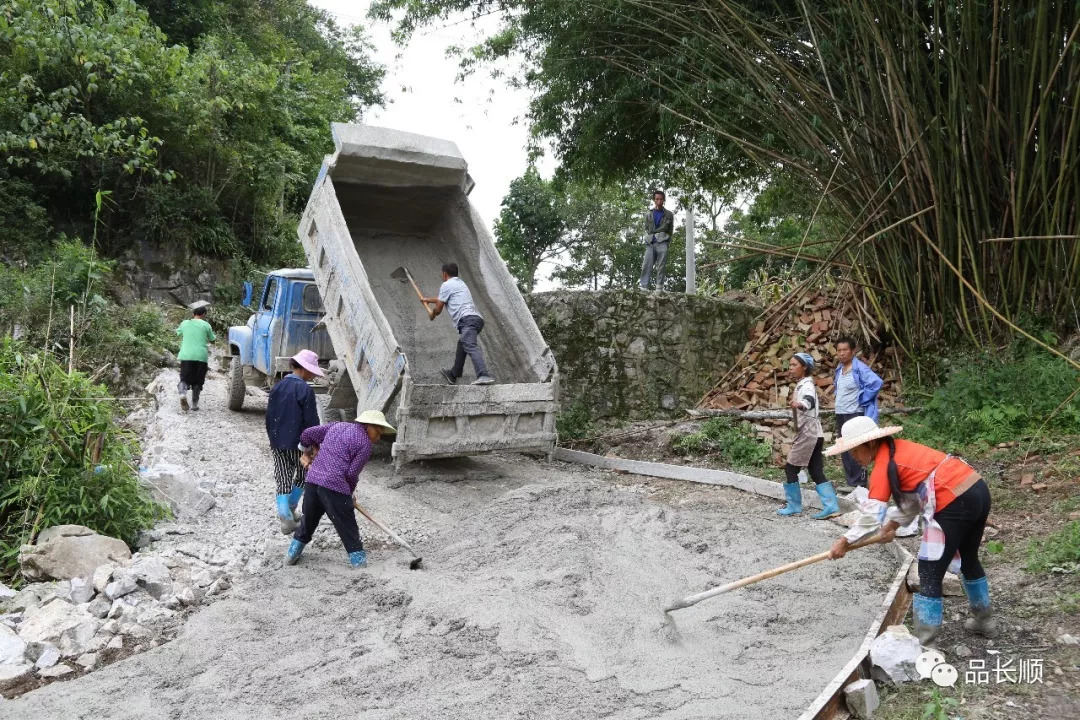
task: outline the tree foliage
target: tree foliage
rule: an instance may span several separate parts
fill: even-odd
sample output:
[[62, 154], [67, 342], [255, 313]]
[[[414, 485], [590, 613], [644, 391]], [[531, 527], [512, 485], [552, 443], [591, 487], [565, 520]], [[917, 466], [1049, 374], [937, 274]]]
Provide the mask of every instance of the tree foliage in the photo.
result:
[[767, 178], [779, 173], [797, 175], [811, 196], [821, 196], [842, 230], [824, 265], [857, 283], [886, 329], [909, 347], [961, 332], [976, 342], [990, 343], [1003, 328], [1024, 332], [1016, 323], [1026, 314], [1058, 319], [1075, 318], [1080, 290], [1080, 179], [1076, 130], [1080, 122], [1080, 8], [1074, 0], [1036, 0], [1030, 3], [868, 2], [616, 0], [604, 3], [504, 0], [381, 0], [375, 12], [397, 17], [402, 34], [454, 12], [502, 14], [504, 29], [465, 58], [467, 63], [517, 55], [525, 60], [521, 80], [537, 92], [529, 113], [534, 133], [552, 140], [569, 171], [615, 175], [660, 162], [698, 178], [700, 188], [724, 187], [724, 178]]
[[551, 181], [541, 177], [535, 167], [530, 166], [522, 176], [512, 181], [507, 195], [502, 202], [502, 210], [495, 226], [496, 246], [523, 292], [531, 292], [535, 284], [537, 271], [541, 263], [559, 255], [567, 246], [567, 237], [564, 229], [562, 199]]
[[138, 240], [149, 239], [219, 255], [243, 254], [265, 262], [295, 254], [294, 225], [324, 153], [331, 149], [328, 122], [355, 120], [365, 106], [378, 102], [382, 70], [371, 63], [361, 31], [340, 28], [325, 14], [298, 0], [191, 2], [111, 0], [9, 0], [0, 5], [0, 156], [7, 168], [0, 176], [0, 193], [23, 205], [47, 209], [54, 226], [86, 234], [98, 190], [111, 191], [114, 202], [102, 218], [98, 239], [105, 252], [118, 252]]

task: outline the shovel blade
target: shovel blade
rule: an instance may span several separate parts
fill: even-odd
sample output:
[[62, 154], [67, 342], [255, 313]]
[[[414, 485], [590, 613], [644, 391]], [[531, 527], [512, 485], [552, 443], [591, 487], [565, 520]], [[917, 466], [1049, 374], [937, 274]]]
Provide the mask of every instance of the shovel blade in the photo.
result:
[[393, 271], [390, 275], [391, 278], [398, 280], [403, 283], [408, 281], [409, 274], [406, 268], [402, 266]]

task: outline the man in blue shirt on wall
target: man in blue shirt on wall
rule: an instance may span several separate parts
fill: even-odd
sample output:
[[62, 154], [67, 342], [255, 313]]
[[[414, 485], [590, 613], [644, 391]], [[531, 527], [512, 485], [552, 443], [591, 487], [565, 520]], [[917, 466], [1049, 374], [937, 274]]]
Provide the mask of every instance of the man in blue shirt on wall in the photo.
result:
[[653, 195], [654, 209], [646, 213], [646, 232], [643, 240], [646, 246], [640, 282], [640, 289], [649, 290], [650, 277], [655, 273], [654, 289], [658, 291], [663, 289], [667, 253], [673, 231], [674, 220], [672, 212], [664, 208], [666, 196], [662, 190], [654, 190]]
[[[843, 424], [854, 417], [865, 415], [877, 422], [878, 418], [877, 396], [883, 385], [882, 379], [865, 363], [856, 356], [858, 345], [851, 336], [842, 336], [836, 343], [838, 365], [834, 375], [836, 434], [840, 434]], [[866, 470], [854, 460], [849, 453], [844, 452], [841, 457], [847, 482], [852, 487], [858, 486], [867, 487]]]
[[304, 349], [291, 359], [292, 373], [281, 379], [271, 390], [266, 411], [266, 427], [274, 460], [276, 485], [276, 511], [283, 535], [291, 533], [297, 528], [294, 513], [303, 492], [306, 470], [301, 464], [300, 437], [305, 429], [319, 425], [318, 411], [314, 392], [308, 384], [314, 377], [322, 377], [324, 373], [319, 366], [317, 354], [310, 350]]

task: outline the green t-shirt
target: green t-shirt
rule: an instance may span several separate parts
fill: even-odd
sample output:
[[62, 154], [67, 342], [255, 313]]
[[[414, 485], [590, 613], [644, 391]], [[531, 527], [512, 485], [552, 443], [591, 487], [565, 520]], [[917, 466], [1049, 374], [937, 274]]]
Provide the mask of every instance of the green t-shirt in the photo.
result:
[[181, 345], [178, 356], [178, 360], [185, 361], [191, 361], [208, 362], [208, 354], [207, 345], [216, 339], [212, 328], [206, 321], [196, 318], [189, 318], [181, 323], [176, 332], [177, 335], [182, 337]]

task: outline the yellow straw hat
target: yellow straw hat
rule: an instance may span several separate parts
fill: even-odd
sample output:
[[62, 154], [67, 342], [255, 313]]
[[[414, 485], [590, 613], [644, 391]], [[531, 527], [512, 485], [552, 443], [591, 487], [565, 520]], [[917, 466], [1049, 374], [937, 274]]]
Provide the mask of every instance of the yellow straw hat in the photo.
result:
[[368, 425], [376, 425], [384, 428], [385, 434], [396, 434], [395, 428], [389, 424], [383, 412], [372, 410], [368, 410], [363, 412], [356, 418], [356, 422]]

